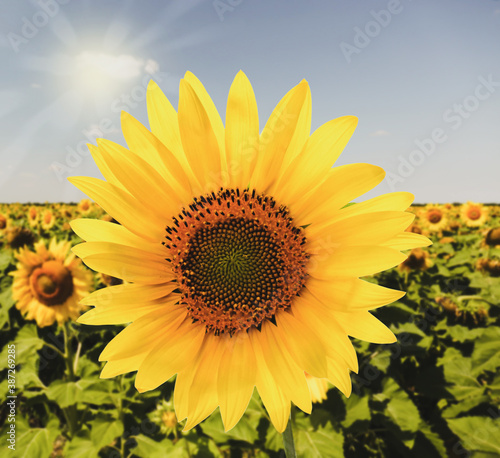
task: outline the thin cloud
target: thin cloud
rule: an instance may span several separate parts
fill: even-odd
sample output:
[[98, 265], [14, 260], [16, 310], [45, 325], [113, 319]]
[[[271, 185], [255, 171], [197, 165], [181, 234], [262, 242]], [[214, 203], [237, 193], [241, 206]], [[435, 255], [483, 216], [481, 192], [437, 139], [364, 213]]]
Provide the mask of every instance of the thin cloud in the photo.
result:
[[370, 136], [381, 137], [385, 136], [389, 136], [391, 134], [387, 131], [383, 130], [378, 130], [376, 131], [371, 133]]

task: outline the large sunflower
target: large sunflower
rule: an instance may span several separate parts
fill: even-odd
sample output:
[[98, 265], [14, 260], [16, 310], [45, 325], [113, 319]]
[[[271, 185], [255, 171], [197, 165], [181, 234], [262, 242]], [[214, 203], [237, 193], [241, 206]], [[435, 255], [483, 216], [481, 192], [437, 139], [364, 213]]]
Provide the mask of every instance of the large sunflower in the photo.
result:
[[406, 212], [414, 197], [404, 192], [388, 194], [343, 208], [349, 202], [377, 185], [384, 177], [383, 169], [365, 163], [331, 168], [352, 135], [358, 119], [350, 116], [333, 119], [310, 135], [311, 99], [308, 83], [303, 80], [280, 101], [260, 134], [257, 107], [252, 87], [242, 71], [237, 74], [229, 92], [225, 128], [211, 99], [198, 79], [188, 71], [180, 85], [178, 114], [155, 83], [150, 83], [147, 94], [150, 131], [127, 113], [122, 114], [122, 127], [129, 149], [104, 139], [89, 148], [106, 181], [82, 176], [69, 179], [122, 225], [80, 218], [71, 224], [76, 233], [87, 242], [72, 249], [90, 268], [132, 283], [96, 291], [82, 302], [96, 307], [78, 320], [87, 324], [132, 323], [109, 343], [99, 358], [106, 361], [102, 378], [138, 370], [135, 385], [140, 392], [154, 389], [177, 374], [173, 399], [178, 420], [187, 419], [185, 430], [194, 427], [219, 406], [226, 431], [236, 425], [245, 410], [255, 385], [278, 432], [284, 431], [292, 402], [306, 412], [311, 412], [311, 396], [304, 373], [329, 380], [348, 396], [352, 390], [349, 372], [359, 370], [356, 354], [348, 335], [377, 343], [395, 342], [395, 335], [368, 311], [401, 298], [405, 294], [358, 279], [397, 265], [407, 257], [399, 251], [430, 244], [426, 237], [405, 231], [415, 216]]
[[15, 255], [18, 261], [17, 270], [11, 273], [14, 278], [12, 289], [12, 295], [17, 307], [28, 321], [34, 319], [39, 327], [51, 326], [56, 320], [60, 324], [70, 319], [76, 320], [80, 314], [82, 307], [79, 302], [89, 291], [92, 280], [92, 274], [86, 269], [81, 266], [81, 262], [69, 250], [72, 243], [63, 241], [57, 243], [54, 237], [47, 248], [43, 240], [34, 244], [35, 252], [31, 251], [26, 247], [22, 248]]

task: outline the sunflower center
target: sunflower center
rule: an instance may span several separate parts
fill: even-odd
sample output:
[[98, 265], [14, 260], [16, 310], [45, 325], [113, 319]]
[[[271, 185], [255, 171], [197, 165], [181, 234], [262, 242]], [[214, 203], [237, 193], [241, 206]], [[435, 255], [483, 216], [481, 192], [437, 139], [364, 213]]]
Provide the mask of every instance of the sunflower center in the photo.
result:
[[0, 229], [5, 229], [7, 224], [5, 223], [7, 222], [6, 218], [2, 215], [0, 215]]
[[476, 220], [480, 218], [480, 212], [479, 210], [474, 208], [474, 209], [469, 210], [468, 215], [469, 219], [474, 220]]
[[428, 216], [429, 221], [434, 224], [438, 223], [441, 221], [442, 217], [441, 213], [436, 211], [432, 211], [434, 212], [430, 212]]
[[226, 333], [230, 335], [254, 326], [258, 328], [265, 319], [273, 321], [278, 310], [285, 310], [289, 308], [293, 299], [304, 285], [307, 275], [306, 266], [309, 255], [303, 250], [305, 240], [302, 229], [295, 227], [287, 209], [279, 205], [270, 197], [236, 189], [222, 189], [217, 193], [195, 198], [189, 208], [182, 211], [171, 226], [166, 228], [167, 233], [165, 245], [169, 252], [169, 260], [178, 277], [183, 301], [192, 320], [201, 322], [216, 335]]
[[32, 273], [30, 277], [30, 286], [35, 297], [43, 304], [51, 306], [64, 304], [68, 298], [73, 294], [73, 279], [69, 270], [59, 261], [51, 260], [43, 263], [41, 267], [36, 268]]

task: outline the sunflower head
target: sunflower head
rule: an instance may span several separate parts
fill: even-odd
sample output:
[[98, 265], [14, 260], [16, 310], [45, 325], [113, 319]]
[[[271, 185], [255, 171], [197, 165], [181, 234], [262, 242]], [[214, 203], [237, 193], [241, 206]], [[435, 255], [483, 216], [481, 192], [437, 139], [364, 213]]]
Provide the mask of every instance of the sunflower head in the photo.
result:
[[31, 206], [28, 211], [27, 215], [29, 226], [33, 227], [37, 225], [39, 220], [39, 214], [38, 210], [36, 206]]
[[460, 214], [463, 220], [468, 227], [479, 227], [483, 225], [487, 221], [488, 217], [488, 212], [487, 208], [480, 204], [471, 202], [467, 202], [467, 203], [461, 206]]
[[91, 200], [87, 199], [82, 199], [78, 204], [77, 208], [78, 208], [79, 213], [84, 216], [88, 215], [92, 210], [92, 204]]
[[55, 216], [52, 210], [50, 209], [46, 209], [43, 213], [41, 219], [41, 227], [46, 231], [50, 230], [54, 225], [56, 220]]
[[422, 211], [421, 215], [421, 219], [424, 226], [431, 232], [439, 232], [447, 227], [448, 222], [442, 207], [435, 205], [429, 205]]
[[428, 252], [419, 248], [414, 248], [410, 253], [405, 261], [399, 265], [399, 269], [402, 271], [426, 270], [433, 265]]
[[9, 219], [7, 215], [2, 213], [0, 213], [0, 233], [3, 233], [4, 231], [8, 226]]
[[81, 267], [80, 262], [72, 254], [68, 255], [70, 244], [63, 241], [58, 243], [52, 238], [48, 250], [43, 241], [35, 243], [34, 252], [24, 247], [15, 255], [18, 261], [17, 270], [11, 273], [14, 278], [12, 293], [16, 306], [28, 320], [34, 319], [39, 327], [49, 326], [55, 322], [62, 323], [69, 319], [77, 319], [82, 308], [77, 302], [89, 292], [92, 277], [90, 272]]
[[140, 392], [154, 389], [177, 374], [173, 400], [177, 419], [187, 419], [185, 430], [191, 429], [219, 406], [226, 431], [234, 426], [245, 411], [255, 385], [275, 427], [282, 433], [289, 418], [291, 402], [309, 413], [314, 398], [305, 374], [330, 381], [349, 397], [351, 390], [350, 372], [358, 369], [357, 357], [348, 336], [379, 343], [393, 343], [396, 336], [368, 311], [395, 301], [404, 294], [359, 279], [400, 264], [407, 257], [400, 251], [431, 244], [426, 237], [405, 231], [415, 217], [406, 211], [414, 197], [404, 192], [383, 195], [351, 206], [346, 205], [381, 182], [385, 174], [382, 168], [368, 164], [353, 164], [331, 168], [354, 131], [358, 120], [351, 115], [334, 119], [311, 133], [311, 97], [307, 81], [302, 81], [282, 98], [261, 131], [253, 89], [243, 72], [238, 73], [229, 91], [225, 126], [205, 88], [189, 71], [181, 83], [177, 112], [154, 82], [149, 84], [147, 96], [150, 131], [128, 113], [122, 113], [122, 127], [128, 148], [101, 138], [90, 150], [106, 181], [81, 176], [69, 179], [120, 224], [99, 220], [81, 219], [72, 222], [72, 228], [85, 242], [72, 249], [90, 268], [124, 280], [124, 284], [101, 289], [82, 301], [95, 307], [78, 320], [87, 324], [132, 323], [105, 348], [99, 359], [107, 361], [102, 378], [138, 370], [135, 385]]
[[490, 246], [499, 246], [500, 244], [500, 227], [496, 227], [498, 228], [493, 228], [488, 231], [485, 238], [485, 243]]
[[16, 249], [20, 248], [24, 246], [28, 246], [33, 244], [35, 240], [35, 234], [28, 229], [23, 228], [19, 226], [12, 226], [7, 228], [5, 232], [5, 236], [7, 243], [12, 249]]

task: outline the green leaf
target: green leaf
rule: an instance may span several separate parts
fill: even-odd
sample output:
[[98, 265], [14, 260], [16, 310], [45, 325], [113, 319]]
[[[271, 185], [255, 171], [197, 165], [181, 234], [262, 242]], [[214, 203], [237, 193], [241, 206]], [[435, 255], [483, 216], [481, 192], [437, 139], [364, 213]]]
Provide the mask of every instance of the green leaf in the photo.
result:
[[482, 335], [485, 329], [483, 328], [478, 328], [470, 329], [464, 326], [463, 326], [457, 324], [453, 326], [447, 326], [447, 334], [452, 340], [457, 341], [462, 343], [466, 341], [473, 341]]
[[438, 365], [443, 365], [445, 378], [448, 384], [446, 388], [454, 397], [457, 400], [462, 400], [471, 397], [480, 397], [484, 392], [484, 387], [479, 384], [476, 376], [472, 375], [472, 362], [471, 358], [463, 357], [459, 351], [454, 348], [448, 348], [443, 357], [438, 360]]
[[122, 435], [124, 431], [124, 426], [122, 422], [111, 417], [107, 416], [108, 417], [101, 417], [93, 421], [89, 422], [90, 430], [90, 438], [97, 448], [101, 448], [112, 443], [111, 442]]
[[66, 444], [65, 450], [66, 456], [73, 458], [94, 458], [98, 456], [99, 450], [92, 441], [89, 436], [89, 430], [84, 430], [79, 432], [77, 436], [71, 439], [71, 441]]
[[350, 397], [345, 400], [346, 410], [346, 417], [342, 424], [343, 428], [349, 428], [355, 421], [370, 420], [371, 416], [370, 410], [368, 404], [368, 396], [361, 397], [353, 393]]
[[500, 327], [490, 327], [485, 330], [481, 337], [475, 341], [474, 350], [471, 356], [473, 365], [473, 374], [477, 376], [486, 370], [493, 371], [500, 367]]
[[[19, 331], [14, 341], [16, 354], [16, 365], [21, 365], [29, 360], [44, 344], [43, 340], [39, 339], [36, 326], [31, 324], [25, 324]], [[5, 345], [0, 355], [0, 370], [7, 368], [7, 356], [8, 346]]]
[[167, 449], [171, 449], [173, 445], [169, 439], [164, 439], [160, 442], [155, 441], [147, 436], [141, 434], [133, 437], [137, 444], [137, 446], [133, 448], [133, 455], [142, 458], [160, 458], [164, 457]]
[[[9, 250], [2, 250], [4, 251], [0, 251], [0, 271], [3, 271], [7, 269], [10, 264], [15, 265], [15, 257], [14, 259], [13, 254], [14, 253]], [[3, 302], [0, 302], [0, 303], [3, 307]]]
[[383, 383], [383, 393], [377, 397], [380, 400], [389, 400], [385, 408], [385, 412], [390, 419], [404, 431], [416, 432], [419, 428], [421, 420], [418, 410], [405, 391], [404, 392], [393, 379], [386, 378]]
[[99, 405], [105, 403], [112, 403], [113, 399], [111, 393], [102, 390], [110, 385], [103, 380], [87, 379], [82, 379], [76, 382], [65, 382], [61, 380], [54, 381], [49, 387], [46, 392], [47, 397], [58, 404], [62, 408], [81, 402]]
[[224, 426], [220, 415], [218, 411], [215, 412], [200, 425], [204, 433], [213, 438], [218, 443], [225, 443], [229, 439], [244, 441], [252, 444], [253, 443], [258, 440], [258, 434], [257, 427], [262, 416], [261, 411], [251, 410], [247, 409], [247, 410], [239, 422], [230, 430], [224, 433]]
[[498, 422], [489, 417], [470, 416], [452, 419], [447, 420], [448, 426], [460, 439], [463, 445], [467, 450], [475, 452], [487, 452], [500, 454], [500, 442], [498, 441], [499, 427]]
[[58, 419], [52, 418], [45, 428], [30, 428], [24, 419], [16, 422], [17, 431], [16, 452], [15, 456], [18, 457], [27, 458], [49, 456], [53, 449], [53, 443], [58, 434]]
[[330, 423], [324, 427], [320, 427], [315, 430], [311, 428], [305, 429], [298, 428], [294, 433], [295, 447], [298, 456], [321, 458], [343, 458], [344, 454], [343, 450], [344, 440], [343, 434], [334, 430]]

